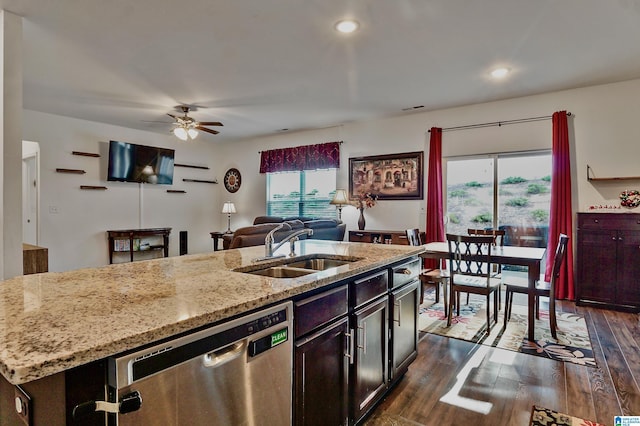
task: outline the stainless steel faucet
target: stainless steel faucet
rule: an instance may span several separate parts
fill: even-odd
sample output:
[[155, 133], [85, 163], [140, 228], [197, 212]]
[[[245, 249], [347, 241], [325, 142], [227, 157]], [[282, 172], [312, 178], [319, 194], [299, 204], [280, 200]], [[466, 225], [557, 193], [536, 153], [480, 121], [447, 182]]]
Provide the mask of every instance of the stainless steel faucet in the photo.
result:
[[266, 236], [265, 239], [265, 256], [255, 260], [263, 260], [270, 259], [276, 257], [282, 257], [285, 255], [275, 256], [273, 254], [274, 250], [275, 251], [288, 241], [291, 245], [291, 251], [290, 256], [295, 255], [294, 247], [295, 243], [300, 235], [306, 234], [310, 237], [313, 233], [313, 229], [303, 229], [296, 231], [291, 234], [287, 236], [274, 247], [274, 234], [278, 231], [282, 229], [285, 225], [290, 226], [283, 223], [272, 229]]

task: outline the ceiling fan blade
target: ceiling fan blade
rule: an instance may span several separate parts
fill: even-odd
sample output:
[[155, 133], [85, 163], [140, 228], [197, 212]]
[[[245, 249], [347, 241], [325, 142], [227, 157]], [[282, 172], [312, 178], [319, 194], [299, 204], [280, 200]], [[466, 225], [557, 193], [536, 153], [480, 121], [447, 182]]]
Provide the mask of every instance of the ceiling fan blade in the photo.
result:
[[168, 113], [166, 114], [174, 119], [176, 119], [176, 116], [170, 113]]
[[199, 125], [214, 126], [222, 126], [224, 125], [220, 122], [199, 122]]
[[210, 129], [200, 126], [196, 126], [195, 128], [199, 130], [213, 134], [215, 134], [214, 135], [219, 133], [218, 131]]

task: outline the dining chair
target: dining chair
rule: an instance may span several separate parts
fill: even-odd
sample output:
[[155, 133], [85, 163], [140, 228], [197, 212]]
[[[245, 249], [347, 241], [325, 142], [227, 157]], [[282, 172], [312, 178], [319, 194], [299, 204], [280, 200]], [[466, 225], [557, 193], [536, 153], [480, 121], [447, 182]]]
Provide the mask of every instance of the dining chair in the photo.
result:
[[460, 316], [460, 293], [465, 292], [486, 296], [487, 334], [491, 329], [491, 317], [490, 300], [493, 293], [493, 321], [497, 324], [498, 308], [498, 295], [501, 285], [500, 280], [491, 276], [492, 266], [491, 252], [490, 248], [493, 243], [493, 236], [488, 236], [446, 234], [449, 252], [449, 270], [450, 304], [447, 325], [451, 325], [455, 298], [456, 315]]
[[[480, 229], [472, 228], [468, 228], [467, 233], [470, 235], [489, 235], [493, 236], [494, 240], [493, 245], [503, 247], [505, 241], [506, 231], [497, 229], [489, 228]], [[499, 277], [502, 271], [502, 265], [499, 263], [492, 265], [493, 269], [492, 276], [496, 278]], [[501, 297], [501, 291], [498, 294], [498, 308], [500, 311], [502, 302]], [[469, 295], [467, 295], [467, 305], [469, 301]]]
[[[439, 304], [440, 296], [440, 286], [443, 285], [444, 311], [446, 316], [448, 313], [448, 302], [447, 291], [448, 273], [439, 269], [425, 269], [423, 268], [419, 274], [419, 278], [421, 283], [420, 304], [422, 304], [424, 300], [424, 289], [425, 285], [433, 285], [435, 288], [435, 302]], [[407, 229], [406, 234], [409, 244], [413, 246], [419, 246], [423, 244], [421, 239], [419, 229]]]
[[[564, 234], [560, 234], [559, 239], [554, 258], [551, 276], [549, 283], [544, 280], [544, 274], [541, 274], [540, 279], [537, 281], [533, 290], [535, 295], [535, 310], [536, 318], [539, 319], [539, 296], [549, 297], [549, 315], [551, 331], [553, 338], [557, 339], [557, 324], [555, 306], [555, 285], [565, 258], [569, 237]], [[514, 293], [529, 294], [528, 278], [509, 277], [509, 282], [505, 281], [506, 289], [504, 324], [505, 329], [508, 321], [510, 319]]]

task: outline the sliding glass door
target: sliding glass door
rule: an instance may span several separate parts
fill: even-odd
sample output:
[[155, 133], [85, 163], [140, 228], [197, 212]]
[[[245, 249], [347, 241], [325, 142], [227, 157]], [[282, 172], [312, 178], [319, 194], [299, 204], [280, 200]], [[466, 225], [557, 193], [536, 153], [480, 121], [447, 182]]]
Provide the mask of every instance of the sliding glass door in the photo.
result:
[[499, 154], [470, 157], [458, 157], [446, 159], [446, 232], [451, 233], [466, 234], [469, 228], [494, 228], [506, 230], [505, 245], [545, 247], [547, 242], [550, 200], [551, 152], [542, 152], [511, 154]]

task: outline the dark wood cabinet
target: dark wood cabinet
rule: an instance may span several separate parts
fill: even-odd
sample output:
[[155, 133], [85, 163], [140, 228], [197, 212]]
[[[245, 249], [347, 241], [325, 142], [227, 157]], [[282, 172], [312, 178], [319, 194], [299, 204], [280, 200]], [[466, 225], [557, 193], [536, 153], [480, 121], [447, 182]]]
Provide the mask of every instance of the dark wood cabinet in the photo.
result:
[[417, 357], [418, 332], [418, 321], [420, 289], [418, 280], [415, 280], [410, 283], [402, 287], [391, 292], [389, 305], [390, 313], [391, 346], [389, 352], [389, 380], [396, 381], [407, 371], [408, 367]]
[[640, 249], [640, 214], [630, 213], [578, 213], [577, 246], [577, 303], [579, 304], [626, 310], [640, 311]]
[[420, 258], [414, 257], [409, 260], [355, 277], [332, 288], [294, 301], [295, 362], [294, 367], [294, 425], [354, 425], [361, 421], [405, 372], [417, 355], [418, 331], [417, 327], [419, 291], [417, 276], [420, 270]]
[[356, 423], [377, 403], [387, 389], [388, 337], [388, 300], [386, 295], [354, 312], [353, 318], [354, 342], [356, 347], [354, 351], [354, 362], [352, 370], [353, 378], [352, 395], [353, 399], [352, 408], [352, 417]]
[[348, 319], [345, 315], [342, 319], [297, 342], [295, 348], [295, 369], [294, 410], [295, 424], [308, 426], [341, 425], [348, 425], [348, 383], [349, 361], [345, 355], [348, 350], [346, 343], [348, 335]]

